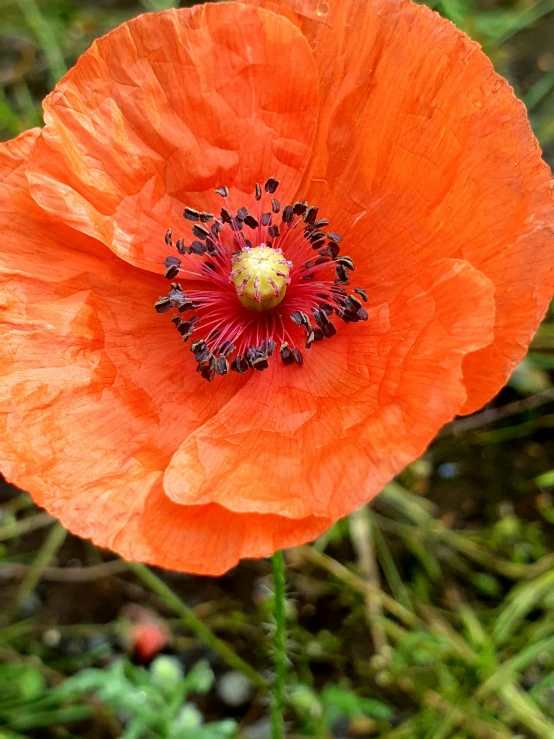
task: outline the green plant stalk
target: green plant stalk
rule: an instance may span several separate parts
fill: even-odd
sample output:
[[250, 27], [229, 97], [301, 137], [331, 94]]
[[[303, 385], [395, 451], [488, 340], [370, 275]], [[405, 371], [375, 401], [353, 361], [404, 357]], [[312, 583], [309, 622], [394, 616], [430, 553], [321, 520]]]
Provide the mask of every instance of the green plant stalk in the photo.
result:
[[247, 677], [255, 687], [265, 692], [269, 690], [268, 682], [252, 667], [238, 656], [230, 645], [216, 636], [211, 629], [195, 616], [193, 612], [171, 589], [166, 583], [153, 573], [151, 569], [141, 563], [129, 563], [129, 568], [144, 584], [147, 588], [160, 597], [169, 608], [180, 617], [189, 630], [211, 649], [220, 656], [227, 665]]
[[533, 701], [517, 685], [504, 685], [500, 687], [499, 694], [507, 707], [519, 721], [536, 734], [541, 739], [554, 739], [554, 724], [548, 720]]
[[483, 682], [475, 693], [475, 698], [480, 699], [488, 693], [492, 691], [498, 691], [503, 685], [512, 684], [517, 675], [524, 670], [543, 653], [550, 654], [554, 648], [554, 637], [549, 637], [532, 644], [501, 664], [498, 669]]
[[40, 512], [21, 519], [16, 522], [0, 527], [0, 542], [7, 540], [14, 539], [22, 535], [53, 524], [54, 520], [50, 515], [44, 512]]
[[324, 569], [337, 579], [354, 590], [365, 594], [367, 592], [380, 596], [384, 608], [409, 627], [418, 628], [423, 627], [423, 623], [416, 614], [404, 607], [393, 598], [383, 591], [379, 591], [371, 585], [367, 583], [340, 563], [325, 554], [320, 553], [312, 547], [306, 546], [300, 546], [295, 549], [295, 553], [303, 559], [308, 561], [315, 565]]
[[[541, 574], [551, 569], [554, 564], [554, 554], [550, 553], [544, 556], [539, 560], [531, 564], [523, 564], [513, 563], [495, 556], [491, 551], [463, 535], [451, 530], [435, 518], [436, 511], [428, 501], [406, 490], [396, 483], [391, 483], [382, 491], [380, 498], [388, 503], [408, 518], [416, 526], [412, 535], [418, 543], [425, 536], [442, 539], [449, 546], [485, 568], [494, 570], [500, 574], [511, 579], [527, 579]], [[405, 532], [405, 538], [410, 536], [409, 529], [394, 520], [393, 525], [401, 535]], [[421, 544], [422, 550], [425, 551], [425, 544]], [[406, 542], [413, 545], [413, 541]], [[385, 521], [380, 521], [381, 526]]]
[[55, 34], [49, 23], [45, 20], [35, 0], [16, 0], [18, 6], [29, 28], [33, 33], [43, 52], [48, 64], [51, 82], [52, 84], [56, 84], [61, 78], [67, 70], [62, 50], [59, 44]]
[[26, 598], [34, 589], [41, 578], [43, 572], [54, 558], [60, 548], [63, 544], [67, 535], [66, 530], [58, 523], [53, 526], [41, 547], [33, 563], [30, 567], [21, 584], [15, 602], [15, 611], [19, 610]]
[[286, 583], [286, 573], [284, 557], [282, 551], [277, 551], [272, 557], [272, 565], [274, 589], [274, 608], [273, 612], [275, 623], [274, 646], [275, 676], [272, 692], [271, 719], [272, 739], [285, 739], [283, 714], [286, 679], [286, 664], [287, 660], [286, 647], [285, 587]]
[[405, 608], [412, 611], [414, 610], [410, 598], [409, 593], [397, 568], [386, 540], [378, 524], [373, 511], [368, 508], [371, 524], [371, 528], [376, 550], [377, 557], [389, 586], [395, 599]]
[[491, 634], [497, 644], [507, 643], [530, 611], [550, 592], [554, 582], [554, 568], [531, 581], [520, 584], [511, 590], [506, 599], [506, 604], [501, 609]]

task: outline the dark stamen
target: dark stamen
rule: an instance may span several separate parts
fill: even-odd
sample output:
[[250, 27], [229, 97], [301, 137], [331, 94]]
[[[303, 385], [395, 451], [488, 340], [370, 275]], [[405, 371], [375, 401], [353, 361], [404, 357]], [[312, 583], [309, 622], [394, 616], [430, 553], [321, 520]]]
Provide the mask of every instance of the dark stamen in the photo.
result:
[[161, 314], [171, 310], [172, 306], [172, 302], [168, 296], [162, 296], [155, 302], [154, 306], [157, 313]]
[[328, 323], [322, 326], [321, 329], [325, 338], [330, 338], [335, 335], [336, 335], [336, 328], [332, 322], [328, 322]]
[[337, 279], [334, 284], [348, 284], [349, 278], [348, 274], [346, 270], [343, 265], [339, 264], [336, 268], [336, 273]]
[[250, 214], [245, 217], [244, 221], [245, 225], [253, 229], [257, 228], [259, 224], [257, 219], [253, 216]]
[[330, 322], [325, 311], [314, 309], [314, 318], [318, 326], [323, 330], [325, 326]]
[[215, 360], [215, 369], [216, 373], [220, 376], [224, 376], [228, 373], [229, 369], [229, 365], [226, 358], [221, 356]]
[[183, 213], [183, 217], [187, 220], [195, 222], [199, 221], [201, 216], [200, 212], [196, 211], [196, 210], [186, 206]]
[[311, 243], [318, 241], [322, 239], [324, 240], [325, 238], [325, 232], [324, 232], [320, 230], [311, 230], [311, 231], [306, 232], [305, 237], [309, 239]]
[[294, 213], [293, 212], [293, 207], [289, 205], [287, 205], [283, 210], [282, 217], [282, 221], [287, 224], [291, 222], [293, 218]]
[[268, 368], [269, 364], [267, 355], [261, 354], [263, 353], [258, 353], [255, 357], [250, 360], [250, 364], [251, 368], [256, 370], [261, 371]]
[[166, 279], [171, 279], [176, 276], [179, 272], [179, 268], [177, 265], [173, 264], [166, 269], [165, 275]]
[[212, 382], [215, 376], [215, 362], [212, 358], [212, 360], [209, 364], [202, 368], [201, 372], [201, 376], [209, 382]]
[[362, 303], [353, 296], [348, 296], [344, 302], [348, 310], [356, 312], [362, 307]]
[[182, 260], [177, 257], [173, 256], [167, 256], [164, 262], [164, 266], [167, 268], [171, 266], [175, 265], [178, 267], [180, 267]]
[[[193, 352], [195, 356], [195, 359], [199, 365], [205, 364], [213, 359], [213, 355], [207, 346], [204, 347]], [[190, 350], [193, 351], [192, 345]]]
[[280, 350], [280, 356], [282, 361], [284, 365], [289, 365], [294, 363], [294, 358], [293, 353], [286, 342], [281, 345]]
[[217, 245], [213, 240], [209, 239], [208, 240], [206, 246], [207, 252], [210, 256], [214, 256], [218, 254], [218, 249]]
[[267, 193], [272, 194], [277, 190], [279, 183], [278, 179], [273, 178], [269, 178], [266, 182], [264, 188]]
[[[195, 324], [199, 318], [195, 317], [188, 321], [183, 321], [177, 325], [178, 332], [182, 335], [183, 341], [187, 341], [190, 337], [194, 331]], [[193, 319], [196, 318], [196, 321]]]
[[248, 362], [240, 355], [239, 355], [233, 359], [231, 363], [231, 370], [240, 374], [244, 374], [248, 371], [249, 367]]
[[249, 347], [244, 356], [250, 367], [261, 372], [269, 366], [267, 353], [264, 352], [261, 347]]
[[271, 339], [265, 339], [262, 343], [260, 348], [262, 352], [270, 356], [272, 355], [276, 347], [276, 343]]
[[342, 256], [337, 259], [338, 264], [342, 265], [344, 268], [353, 271], [355, 270], [355, 266], [353, 261], [350, 257], [346, 256]]
[[199, 241], [193, 241], [190, 247], [191, 254], [202, 255], [207, 252], [207, 246], [201, 242]]
[[198, 239], [205, 240], [211, 233], [203, 226], [198, 224], [194, 224], [196, 225], [192, 228], [192, 232]]
[[190, 351], [194, 353], [198, 352], [202, 350], [207, 347], [207, 345], [206, 341], [202, 339], [198, 339], [193, 342], [190, 348]]

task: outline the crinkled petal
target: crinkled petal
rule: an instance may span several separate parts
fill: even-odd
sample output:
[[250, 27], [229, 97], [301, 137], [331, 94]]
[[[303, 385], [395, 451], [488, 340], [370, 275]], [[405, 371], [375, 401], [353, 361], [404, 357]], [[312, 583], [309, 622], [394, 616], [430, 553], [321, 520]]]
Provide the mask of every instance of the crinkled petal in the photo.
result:
[[197, 506], [181, 506], [167, 498], [160, 483], [148, 497], [141, 515], [130, 520], [110, 545], [128, 559], [142, 561], [172, 569], [199, 574], [219, 575], [236, 565], [240, 559], [268, 556], [280, 549], [297, 545], [316, 538], [331, 526], [332, 521], [323, 517], [311, 516], [299, 520], [273, 515], [261, 515], [254, 513], [237, 513], [217, 504]]
[[275, 361], [266, 372], [254, 375], [220, 412], [189, 435], [173, 458], [164, 477], [165, 491], [174, 502], [189, 505], [220, 503], [233, 511], [283, 515], [297, 520], [312, 515], [336, 520], [375, 496], [392, 476], [423, 452], [440, 427], [458, 412], [466, 397], [461, 374], [462, 357], [490, 342], [494, 313], [493, 286], [489, 279], [462, 260], [440, 260], [407, 286], [389, 303], [371, 309], [368, 322], [339, 327], [338, 335], [312, 348], [301, 367], [285, 368]]
[[30, 148], [38, 133], [37, 129], [0, 148], [0, 320], [2, 327], [0, 358], [0, 470], [12, 482], [29, 491], [37, 502], [67, 523], [74, 532], [108, 545], [133, 515], [139, 515], [151, 487], [160, 482], [167, 463], [184, 438], [225, 404], [244, 380], [233, 376], [215, 393], [204, 393], [206, 384], [194, 371], [194, 358], [180, 342], [172, 324], [157, 317], [152, 304], [166, 285], [164, 279], [124, 263], [103, 245], [53, 220], [39, 209], [28, 194], [23, 170]]
[[224, 184], [237, 194], [253, 191], [256, 182], [275, 177], [282, 181], [281, 198], [294, 195], [308, 162], [318, 114], [317, 68], [306, 40], [295, 26], [276, 14], [235, 3], [220, 3], [139, 16], [101, 38], [85, 53], [44, 102], [46, 127], [34, 150], [29, 175], [35, 200], [58, 219], [106, 244], [123, 259], [159, 273], [165, 255], [164, 238], [167, 228], [180, 229], [183, 204], [205, 210], [221, 208], [221, 201], [212, 191]]
[[465, 358], [463, 367], [468, 396], [463, 412], [476, 410], [499, 390], [524, 354], [554, 292], [554, 206], [551, 176], [530, 127], [524, 107], [506, 81], [497, 74], [478, 44], [429, 9], [404, 0], [340, 0], [323, 4], [316, 0], [251, 0], [282, 13], [302, 30], [313, 50], [319, 68], [322, 109], [314, 147], [315, 155], [300, 190], [303, 196], [322, 204], [335, 229], [345, 236], [343, 247], [355, 257], [359, 273], [363, 271], [370, 298], [378, 304], [396, 291], [398, 283], [427, 268], [435, 260], [446, 257], [466, 259], [495, 283], [496, 323], [492, 344]]

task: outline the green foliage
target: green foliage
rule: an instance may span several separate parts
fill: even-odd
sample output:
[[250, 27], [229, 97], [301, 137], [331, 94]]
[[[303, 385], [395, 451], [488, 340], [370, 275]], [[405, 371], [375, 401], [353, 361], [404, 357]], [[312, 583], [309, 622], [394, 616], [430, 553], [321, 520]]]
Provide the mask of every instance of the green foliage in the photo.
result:
[[202, 714], [194, 704], [186, 702], [190, 694], [207, 694], [213, 686], [214, 674], [206, 661], [198, 662], [185, 676], [178, 660], [172, 657], [158, 656], [148, 670], [123, 659], [118, 659], [103, 669], [85, 668], [52, 689], [46, 692], [46, 680], [41, 672], [28, 665], [10, 665], [0, 668], [0, 730], [17, 731], [33, 729], [90, 718], [94, 701], [98, 701], [106, 707], [122, 726], [121, 739], [179, 739], [185, 736], [191, 739], [229, 739], [236, 735], [236, 723], [232, 720], [205, 723]]
[[336, 685], [327, 685], [322, 692], [320, 698], [326, 723], [329, 727], [343, 717], [353, 720], [363, 716], [372, 718], [378, 721], [393, 721], [396, 712], [383, 702], [375, 699], [361, 697], [348, 688]]
[[87, 669], [66, 680], [58, 690], [60, 698], [71, 700], [92, 693], [118, 716], [125, 728], [121, 735], [122, 739], [131, 739], [163, 737], [174, 739], [186, 735], [194, 739], [226, 739], [236, 734], [236, 724], [232, 720], [204, 724], [202, 714], [191, 704], [185, 702], [190, 693], [207, 693], [213, 685], [213, 673], [207, 662], [199, 662], [184, 676], [177, 659], [160, 656], [152, 664], [149, 670], [135, 666], [124, 660], [118, 660], [105, 669]]

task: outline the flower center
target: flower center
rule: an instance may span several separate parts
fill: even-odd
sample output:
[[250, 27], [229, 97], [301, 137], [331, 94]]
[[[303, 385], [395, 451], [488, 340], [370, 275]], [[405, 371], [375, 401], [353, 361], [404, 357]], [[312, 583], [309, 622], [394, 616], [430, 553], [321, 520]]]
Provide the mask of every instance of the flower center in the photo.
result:
[[313, 343], [334, 337], [337, 330], [332, 318], [336, 317], [349, 324], [367, 320], [368, 314], [362, 303], [368, 296], [362, 288], [356, 287], [349, 292], [350, 274], [355, 268], [353, 259], [340, 253], [341, 235], [327, 230], [328, 219], [318, 219], [318, 209], [301, 200], [283, 207], [274, 196], [280, 183], [274, 178], [269, 178], [263, 187], [257, 184], [249, 208], [242, 206], [233, 214], [227, 187], [215, 190], [224, 200], [219, 217], [187, 207], [184, 211], [185, 220], [192, 223], [192, 241], [179, 238], [174, 244], [171, 229], [166, 234], [165, 243], [179, 253], [165, 258], [166, 278], [170, 280], [179, 277], [186, 285], [173, 281], [167, 295], [159, 298], [154, 305], [158, 313], [175, 310], [172, 320], [185, 343], [195, 334], [190, 347], [197, 363], [197, 370], [208, 382], [231, 371], [243, 374], [250, 370], [260, 371], [268, 367], [270, 358], [278, 349], [282, 364], [302, 366], [304, 360], [302, 350], [309, 350]]
[[290, 281], [290, 268], [292, 264], [286, 260], [281, 250], [265, 246], [260, 246], [252, 248], [246, 247], [231, 256], [233, 270], [230, 275], [240, 302], [246, 307], [256, 311], [264, 311], [275, 307], [284, 299], [287, 286]]

